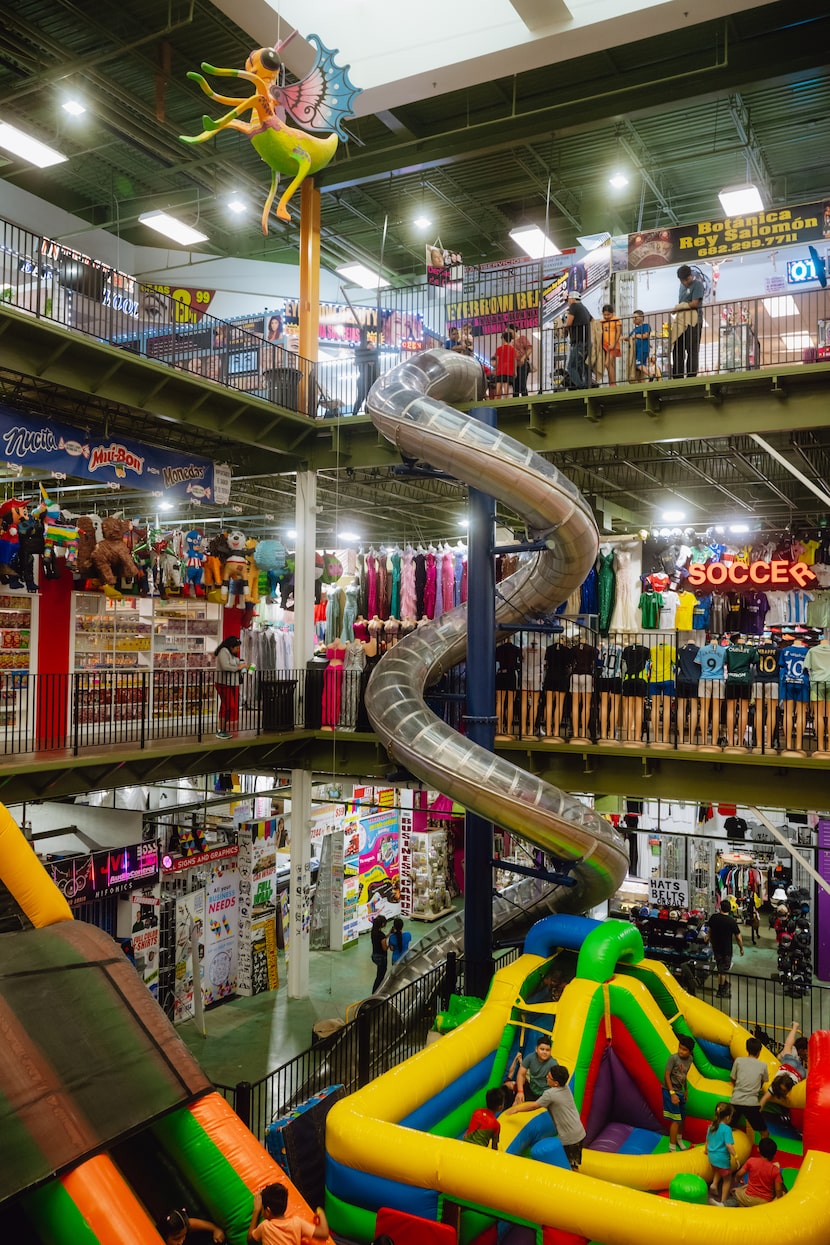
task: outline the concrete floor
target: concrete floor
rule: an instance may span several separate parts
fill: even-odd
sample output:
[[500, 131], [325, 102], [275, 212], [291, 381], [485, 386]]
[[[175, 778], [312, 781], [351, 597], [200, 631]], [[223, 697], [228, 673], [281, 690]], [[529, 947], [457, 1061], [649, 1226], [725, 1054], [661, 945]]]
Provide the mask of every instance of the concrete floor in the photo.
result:
[[[213, 1082], [231, 1086], [242, 1080], [256, 1081], [311, 1046], [313, 1025], [319, 1020], [345, 1016], [348, 1006], [367, 996], [375, 979], [368, 933], [343, 952], [311, 951], [310, 956], [310, 989], [308, 999], [288, 999], [286, 984], [287, 972], [283, 954], [279, 953], [279, 990], [223, 1003], [205, 1013], [206, 1037], [201, 1035], [192, 1021], [178, 1027], [178, 1032]], [[830, 989], [814, 992], [812, 1017], [809, 999], [790, 999], [771, 978], [777, 970], [776, 938], [763, 920], [760, 946], [751, 946], [749, 929], [744, 929], [745, 957], [735, 956], [733, 976], [754, 977], [760, 981], [733, 984], [732, 999], [719, 1000], [713, 995], [718, 978], [715, 974], [700, 995], [749, 1027], [761, 1022], [771, 1036], [782, 1042], [793, 1020], [797, 1019], [808, 1034], [811, 1027], [830, 1027]], [[418, 921], [406, 921], [405, 925], [415, 942], [431, 927]]]

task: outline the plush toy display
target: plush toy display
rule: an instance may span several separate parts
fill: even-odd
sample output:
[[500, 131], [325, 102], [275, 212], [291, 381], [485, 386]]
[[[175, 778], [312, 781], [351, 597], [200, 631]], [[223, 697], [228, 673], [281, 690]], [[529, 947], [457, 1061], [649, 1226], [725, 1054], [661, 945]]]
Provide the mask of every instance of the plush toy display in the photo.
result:
[[248, 577], [248, 561], [245, 536], [241, 531], [235, 530], [228, 534], [229, 553], [225, 561], [223, 576], [222, 597], [226, 606], [245, 609], [249, 590]]
[[97, 540], [93, 519], [88, 514], [76, 517], [77, 535], [78, 543], [75, 564], [75, 571], [81, 578], [93, 574], [93, 554], [96, 548]]
[[[76, 569], [79, 551], [79, 530], [77, 526], [65, 520], [59, 504], [52, 501], [42, 484], [40, 488], [41, 501], [32, 516], [42, 525], [43, 539], [43, 549], [41, 553], [41, 565], [46, 578], [57, 578], [59, 574], [57, 563], [57, 550], [62, 552], [67, 564]], [[89, 550], [90, 554], [95, 542], [94, 537]]]
[[227, 534], [223, 531], [212, 537], [208, 543], [208, 552], [204, 567], [204, 584], [206, 588], [221, 588], [223, 581], [223, 565], [230, 551], [227, 539]]
[[140, 577], [140, 570], [136, 565], [124, 540], [124, 535], [128, 527], [127, 521], [114, 517], [109, 517], [102, 520], [103, 538], [96, 544], [92, 554], [92, 563], [97, 577], [102, 580], [104, 593], [111, 598], [120, 599], [122, 595], [117, 586], [117, 579], [134, 579]]
[[40, 519], [27, 513], [20, 518], [18, 525], [18, 536], [19, 546], [17, 563], [27, 589], [31, 594], [39, 591], [34, 579], [34, 557], [40, 555], [43, 572], [48, 578], [57, 578], [58, 572], [53, 560], [47, 560], [45, 553], [45, 545], [44, 530]]
[[205, 595], [203, 585], [204, 566], [206, 557], [203, 546], [203, 535], [200, 531], [193, 529], [185, 534], [185, 580], [182, 594], [200, 597]]

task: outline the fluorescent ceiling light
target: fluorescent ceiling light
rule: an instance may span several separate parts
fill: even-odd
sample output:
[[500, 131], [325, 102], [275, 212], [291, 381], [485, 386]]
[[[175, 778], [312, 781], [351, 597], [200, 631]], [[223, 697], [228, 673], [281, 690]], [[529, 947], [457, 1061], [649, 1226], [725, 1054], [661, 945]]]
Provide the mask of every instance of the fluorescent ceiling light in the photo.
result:
[[62, 105], [63, 109], [69, 114], [76, 117], [83, 115], [86, 111], [85, 106], [77, 100], [73, 99], [66, 99]]
[[377, 273], [360, 263], [351, 263], [338, 268], [337, 272], [348, 279], [351, 283], [364, 289], [379, 288], [390, 284]]
[[537, 259], [553, 255], [561, 254], [560, 250], [544, 233], [542, 229], [535, 225], [520, 226], [509, 231], [509, 235], [517, 244], [521, 248], [530, 256]]
[[623, 174], [619, 173], [609, 177], [609, 184], [616, 189], [621, 189], [629, 184], [629, 179]]
[[780, 338], [789, 351], [793, 351], [814, 346], [813, 340], [809, 333], [805, 332], [800, 333], [782, 334]]
[[667, 510], [663, 512], [662, 517], [664, 521], [673, 522], [680, 522], [684, 520], [686, 516], [685, 511], [675, 510]]
[[413, 223], [416, 228], [421, 229], [425, 229], [430, 227], [432, 223], [430, 219], [423, 215], [420, 215], [414, 219]]
[[161, 502], [159, 505], [159, 510], [164, 511], [169, 511], [173, 509], [173, 504], [169, 502]]
[[458, 521], [458, 527], [465, 530], [469, 528], [469, 520], [463, 519]]
[[352, 532], [341, 532], [338, 537], [338, 539], [348, 542], [359, 541], [359, 534]]
[[247, 211], [247, 205], [243, 200], [236, 196], [229, 200], [227, 206], [230, 211], [236, 214], [241, 214]]
[[723, 189], [718, 196], [725, 214], [730, 217], [763, 210], [764, 206], [760, 193], [754, 184], [749, 183], [742, 185]]
[[285, 534], [287, 538], [292, 540], [296, 539], [297, 533], [295, 529], [288, 529]]
[[162, 211], [153, 211], [139, 215], [139, 221], [174, 241], [186, 245], [207, 241], [207, 236], [185, 224], [167, 213]]
[[733, 534], [744, 534], [750, 532], [750, 526], [746, 524], [729, 525], [729, 532]]
[[14, 126], [4, 122], [0, 122], [0, 147], [40, 168], [48, 167], [66, 161], [67, 157], [21, 131]]
[[577, 242], [583, 247], [586, 252], [591, 252], [611, 240], [610, 232], [604, 231], [595, 234], [582, 236], [577, 236]]
[[774, 297], [761, 300], [771, 318], [776, 318], [786, 316], [799, 314], [798, 306], [792, 296], [788, 295]]

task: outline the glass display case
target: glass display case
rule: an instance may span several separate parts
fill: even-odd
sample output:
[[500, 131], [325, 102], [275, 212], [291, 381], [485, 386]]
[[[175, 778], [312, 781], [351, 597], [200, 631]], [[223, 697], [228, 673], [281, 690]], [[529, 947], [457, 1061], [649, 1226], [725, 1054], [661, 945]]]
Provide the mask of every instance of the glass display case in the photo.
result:
[[151, 670], [153, 640], [152, 599], [138, 598], [111, 600], [99, 593], [77, 593], [75, 600], [75, 624], [74, 665], [75, 671]]
[[5, 733], [25, 731], [30, 726], [34, 708], [34, 698], [29, 696], [30, 682], [27, 678], [31, 663], [33, 643], [32, 638], [33, 610], [36, 599], [27, 594], [0, 594], [0, 731]]
[[180, 717], [211, 710], [215, 701], [214, 681], [211, 676], [213, 652], [221, 641], [221, 605], [201, 599], [178, 598], [174, 601], [154, 600], [153, 662], [154, 678], [153, 682], [154, 712], [156, 716]]
[[453, 911], [447, 886], [447, 833], [444, 827], [428, 827], [425, 831], [411, 833], [411, 858], [412, 906], [411, 919], [433, 921]]

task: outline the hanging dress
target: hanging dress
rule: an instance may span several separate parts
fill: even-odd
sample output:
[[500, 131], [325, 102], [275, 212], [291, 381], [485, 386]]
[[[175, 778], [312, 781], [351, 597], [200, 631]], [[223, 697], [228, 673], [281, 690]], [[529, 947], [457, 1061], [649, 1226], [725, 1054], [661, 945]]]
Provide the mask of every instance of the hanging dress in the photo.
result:
[[326, 653], [329, 663], [324, 672], [322, 712], [322, 727], [334, 727], [338, 724], [340, 716], [344, 671], [343, 661], [345, 650], [338, 646], [331, 645], [326, 648]]
[[381, 553], [378, 558], [378, 606], [376, 611], [371, 611], [372, 615], [377, 612], [382, 621], [389, 617], [389, 607], [391, 586], [388, 559], [386, 553]]
[[340, 638], [343, 642], [347, 643], [353, 639], [353, 625], [358, 613], [358, 599], [360, 591], [359, 583], [354, 583], [345, 588], [345, 604]]
[[363, 643], [356, 639], [348, 643], [344, 656], [343, 688], [341, 702], [339, 725], [342, 730], [355, 730], [360, 696], [361, 680], [366, 661]]
[[401, 615], [401, 552], [395, 551], [391, 556], [392, 567], [391, 588], [389, 616], [400, 619]]
[[641, 631], [641, 619], [637, 608], [640, 595], [637, 568], [633, 563], [632, 552], [618, 549], [615, 554], [616, 578], [616, 603], [612, 621], [612, 629], [616, 631], [637, 632]]
[[597, 591], [598, 601], [599, 629], [600, 635], [608, 635], [616, 600], [616, 572], [614, 562], [614, 552], [612, 548], [607, 554], [600, 552], [598, 560]]
[[435, 600], [433, 608], [433, 618], [439, 618], [445, 608], [443, 596], [442, 557], [440, 553], [435, 556], [436, 571], [435, 594]]
[[465, 563], [465, 553], [461, 550], [457, 550], [454, 554], [454, 584], [453, 597], [454, 605], [457, 606], [462, 603], [461, 586]]
[[454, 607], [454, 565], [453, 554], [449, 551], [444, 552], [441, 562], [441, 573], [443, 590], [442, 595], [444, 612]]
[[404, 619], [410, 618], [416, 619], [417, 603], [415, 585], [415, 572], [414, 551], [410, 547], [404, 551], [402, 559], [401, 576], [401, 597], [399, 618]]
[[579, 611], [580, 615], [598, 615], [598, 578], [596, 566], [593, 566], [589, 572], [580, 589], [580, 606]]
[[414, 558], [415, 568], [415, 579], [416, 609], [413, 616], [419, 620], [424, 614], [424, 596], [426, 581], [426, 553], [417, 553]]
[[372, 727], [365, 709], [365, 691], [374, 668], [380, 659], [379, 653], [372, 656], [366, 656], [366, 662], [361, 676], [360, 693], [356, 725], [356, 731], [372, 732]]
[[435, 618], [436, 586], [437, 573], [436, 566], [436, 558], [434, 552], [427, 552], [425, 561], [424, 614], [430, 619]]
[[366, 557], [367, 581], [367, 613], [369, 617], [379, 614], [378, 605], [378, 565], [377, 558], [372, 552]]

